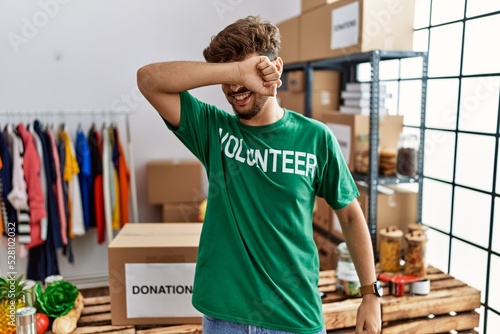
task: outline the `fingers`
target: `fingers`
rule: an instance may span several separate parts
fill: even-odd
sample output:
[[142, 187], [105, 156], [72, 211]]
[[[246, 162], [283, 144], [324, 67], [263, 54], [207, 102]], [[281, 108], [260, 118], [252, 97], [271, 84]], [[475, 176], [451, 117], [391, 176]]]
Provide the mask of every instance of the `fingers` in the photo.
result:
[[257, 69], [261, 72], [261, 74], [263, 81], [272, 84], [277, 84], [279, 88], [280, 85], [281, 87], [281, 79], [280, 81], [281, 74], [276, 67], [274, 63], [270, 61], [268, 57], [262, 56], [260, 56], [260, 61], [257, 65]]

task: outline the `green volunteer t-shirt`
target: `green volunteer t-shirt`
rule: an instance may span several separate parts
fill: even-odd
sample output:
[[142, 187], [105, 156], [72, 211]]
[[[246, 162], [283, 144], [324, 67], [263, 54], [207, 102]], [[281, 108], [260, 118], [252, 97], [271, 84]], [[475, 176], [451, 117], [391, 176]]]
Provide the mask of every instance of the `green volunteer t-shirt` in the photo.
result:
[[209, 182], [207, 207], [199, 247], [192, 301], [195, 308], [206, 315], [223, 320], [297, 333], [316, 333], [324, 327], [324, 322], [318, 285], [319, 260], [316, 246], [313, 240], [312, 215], [316, 195], [324, 197], [334, 210], [350, 204], [359, 194], [332, 132], [322, 123], [286, 109], [280, 121], [264, 126], [246, 126], [233, 115], [196, 99], [189, 92], [182, 92], [181, 96], [181, 119], [179, 129], [174, 129], [166, 122], [167, 126], [205, 166]]

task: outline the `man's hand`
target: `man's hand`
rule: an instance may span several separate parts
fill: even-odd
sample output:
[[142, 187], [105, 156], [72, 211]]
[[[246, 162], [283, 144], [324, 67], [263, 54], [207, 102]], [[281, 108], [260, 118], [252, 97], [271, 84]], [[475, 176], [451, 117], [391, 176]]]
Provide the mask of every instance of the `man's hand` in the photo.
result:
[[267, 96], [276, 96], [277, 90], [281, 85], [282, 83], [280, 79], [281, 75], [281, 65], [277, 66], [276, 62], [281, 60], [271, 61], [267, 56], [257, 56], [245, 60], [238, 63], [238, 68], [240, 77], [240, 81], [243, 86], [256, 93]]
[[364, 296], [361, 304], [358, 309], [357, 316], [356, 330], [355, 333], [358, 334], [366, 333], [371, 334], [377, 334], [381, 333], [381, 313], [380, 298], [373, 294], [369, 294]]

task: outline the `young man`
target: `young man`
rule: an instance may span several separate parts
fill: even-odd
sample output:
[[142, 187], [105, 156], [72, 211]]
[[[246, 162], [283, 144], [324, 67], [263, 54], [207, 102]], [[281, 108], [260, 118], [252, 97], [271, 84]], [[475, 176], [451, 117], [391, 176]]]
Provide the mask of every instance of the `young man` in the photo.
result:
[[[316, 195], [326, 198], [338, 216], [362, 286], [370, 288], [376, 280], [371, 243], [365, 219], [356, 199], [359, 194], [332, 133], [324, 124], [280, 107], [276, 99], [277, 88], [281, 85], [282, 61], [278, 56], [280, 37], [277, 27], [256, 17], [247, 17], [230, 25], [214, 37], [203, 53], [207, 63], [189, 61], [156, 63], [142, 67], [138, 72], [138, 86], [146, 98], [160, 114], [168, 127], [205, 166], [209, 180], [208, 203], [199, 248], [193, 295], [193, 306], [204, 314], [203, 334], [240, 333], [325, 333], [320, 294], [318, 290], [318, 256], [312, 235], [312, 213]], [[379, 333], [381, 326], [380, 300], [373, 292], [364, 295], [358, 311], [356, 332]], [[196, 99], [188, 91], [197, 87], [221, 84], [223, 92], [234, 111], [233, 115]]]

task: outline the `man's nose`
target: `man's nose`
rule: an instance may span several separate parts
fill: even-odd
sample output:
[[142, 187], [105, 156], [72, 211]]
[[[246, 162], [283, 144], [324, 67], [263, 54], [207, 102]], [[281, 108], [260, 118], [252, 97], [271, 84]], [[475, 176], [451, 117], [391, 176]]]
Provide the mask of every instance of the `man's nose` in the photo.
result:
[[231, 84], [230, 87], [231, 91], [236, 92], [244, 86], [241, 85]]

